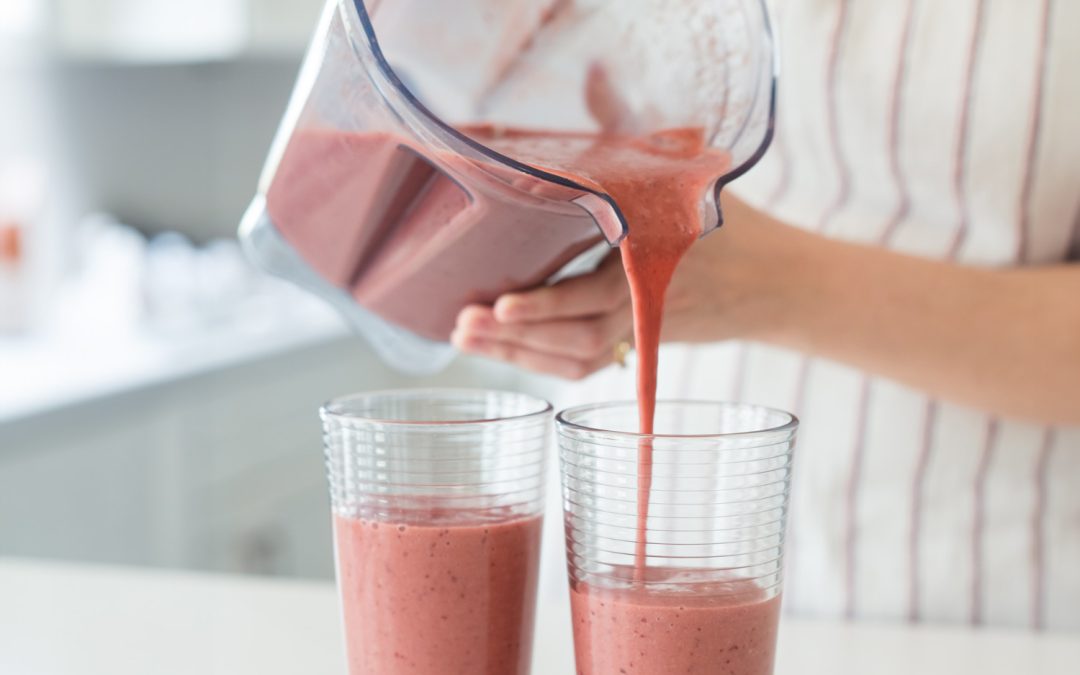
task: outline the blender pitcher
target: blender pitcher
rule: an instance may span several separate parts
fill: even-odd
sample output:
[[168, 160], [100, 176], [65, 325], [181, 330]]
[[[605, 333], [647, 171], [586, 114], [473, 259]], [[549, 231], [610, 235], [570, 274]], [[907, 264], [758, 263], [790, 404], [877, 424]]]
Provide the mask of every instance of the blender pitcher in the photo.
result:
[[269, 272], [295, 282], [331, 302], [388, 363], [409, 373], [433, 372], [454, 356], [447, 341], [457, 314], [467, 304], [493, 302], [499, 295], [586, 270], [627, 235], [627, 225], [615, 201], [595, 185], [547, 169], [533, 158], [514, 158], [484, 144], [492, 128], [549, 133], [646, 135], [693, 128], [708, 146], [728, 154], [730, 168], [707, 194], [703, 235], [721, 224], [718, 194], [724, 184], [745, 172], [763, 155], [772, 136], [777, 58], [763, 0], [348, 0], [328, 0], [261, 178], [258, 193], [241, 224], [241, 238], [251, 259]]

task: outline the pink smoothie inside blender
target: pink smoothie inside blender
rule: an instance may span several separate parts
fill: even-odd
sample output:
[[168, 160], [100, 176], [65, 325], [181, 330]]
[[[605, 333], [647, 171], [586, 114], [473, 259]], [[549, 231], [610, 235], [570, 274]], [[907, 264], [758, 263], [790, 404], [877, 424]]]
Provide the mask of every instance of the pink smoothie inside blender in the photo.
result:
[[524, 675], [529, 672], [541, 536], [541, 516], [525, 516], [494, 521], [482, 519], [490, 514], [464, 512], [425, 515], [421, 524], [398, 524], [335, 516], [334, 525], [339, 577], [351, 673], [430, 675], [466, 673], [477, 675]]
[[[447, 341], [458, 311], [469, 303], [490, 303], [507, 289], [531, 287], [542, 282], [603, 237], [594, 220], [585, 210], [567, 213], [523, 205], [508, 186], [491, 183], [489, 189], [470, 192], [434, 164], [405, 137], [381, 132], [355, 133], [326, 130], [305, 130], [292, 137], [267, 195], [267, 210], [284, 238], [327, 280], [350, 293], [361, 306], [425, 338]], [[439, 158], [468, 172], [467, 160], [447, 155]]]

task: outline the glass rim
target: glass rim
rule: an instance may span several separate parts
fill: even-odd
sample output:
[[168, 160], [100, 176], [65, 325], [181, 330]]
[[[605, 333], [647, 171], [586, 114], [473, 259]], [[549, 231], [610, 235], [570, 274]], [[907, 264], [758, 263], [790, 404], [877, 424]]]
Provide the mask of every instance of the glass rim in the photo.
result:
[[[528, 394], [506, 390], [471, 388], [402, 388], [379, 390], [349, 394], [330, 399], [320, 406], [319, 413], [324, 422], [331, 420], [345, 423], [390, 426], [400, 428], [432, 429], [442, 427], [455, 428], [513, 422], [520, 422], [547, 417], [554, 411], [553, 405], [544, 399]], [[375, 401], [379, 399], [416, 400], [427, 398], [449, 402], [479, 395], [493, 395], [507, 399], [516, 398], [529, 403], [531, 409], [527, 412], [514, 415], [465, 419], [452, 419], [410, 420], [364, 414], [344, 409], [348, 404], [366, 400]]]
[[656, 404], [657, 409], [662, 405], [704, 405], [719, 408], [749, 408], [781, 416], [786, 421], [774, 426], [746, 431], [702, 434], [645, 434], [599, 428], [572, 421], [566, 416], [628, 407], [637, 408], [637, 401], [626, 400], [579, 405], [565, 409], [557, 413], [555, 420], [560, 430], [564, 429], [636, 440], [647, 439], [675, 439], [698, 440], [749, 438], [796, 431], [800, 423], [799, 418], [792, 413], [765, 405], [701, 399], [657, 399]]

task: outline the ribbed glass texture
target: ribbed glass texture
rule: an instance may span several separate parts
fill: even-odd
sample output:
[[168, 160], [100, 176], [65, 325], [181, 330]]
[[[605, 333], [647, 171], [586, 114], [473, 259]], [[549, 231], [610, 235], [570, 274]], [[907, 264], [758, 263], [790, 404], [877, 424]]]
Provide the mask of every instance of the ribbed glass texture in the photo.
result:
[[337, 399], [322, 407], [325, 455], [332, 505], [336, 515], [368, 521], [431, 522], [433, 513], [444, 510], [448, 517], [466, 510], [472, 520], [502, 521], [521, 516], [543, 513], [546, 445], [551, 431], [551, 406], [543, 400], [516, 393], [475, 390], [439, 389], [365, 393]]
[[[634, 402], [584, 406], [568, 410], [557, 416], [568, 566], [572, 586], [581, 583], [594, 587], [627, 588], [644, 585], [657, 591], [692, 592], [696, 586], [715, 594], [718, 588], [772, 598], [780, 592], [792, 455], [798, 422], [791, 414], [758, 406], [696, 401], [658, 402], [653, 436], [638, 436], [638, 411]], [[635, 570], [638, 529], [639, 453], [652, 446], [652, 483], [648, 495], [644, 568]]]

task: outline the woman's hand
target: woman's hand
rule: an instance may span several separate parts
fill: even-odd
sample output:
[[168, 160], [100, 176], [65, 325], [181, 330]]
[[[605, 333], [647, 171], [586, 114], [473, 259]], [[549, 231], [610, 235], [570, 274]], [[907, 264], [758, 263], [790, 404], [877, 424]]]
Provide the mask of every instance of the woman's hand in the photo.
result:
[[[571, 379], [580, 379], [613, 362], [616, 345], [633, 337], [629, 289], [617, 251], [593, 273], [530, 291], [505, 295], [492, 306], [471, 306], [461, 311], [451, 341], [462, 351], [510, 362], [529, 370]], [[759, 213], [732, 196], [724, 196], [725, 227], [696, 243], [681, 263], [668, 290], [662, 336], [664, 341], [707, 342], [733, 338], [763, 337], [780, 323], [784, 295], [797, 265], [792, 264], [794, 241], [813, 238]]]
[[[1080, 424], [1080, 265], [1074, 263], [998, 269], [927, 260], [879, 248], [832, 240], [783, 224], [726, 194], [723, 204], [726, 226], [695, 244], [682, 262], [668, 291], [662, 338], [667, 341], [708, 342], [736, 338], [765, 342], [841, 362], [863, 371], [899, 381], [938, 397], [1000, 414], [1052, 424]], [[632, 335], [629, 293], [618, 259], [614, 256], [595, 273], [547, 288], [501, 297], [493, 308], [471, 307], [462, 311], [452, 340], [461, 350], [515, 363], [527, 369], [569, 378], [583, 377], [613, 361], [614, 346]]]

